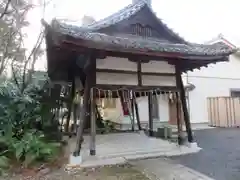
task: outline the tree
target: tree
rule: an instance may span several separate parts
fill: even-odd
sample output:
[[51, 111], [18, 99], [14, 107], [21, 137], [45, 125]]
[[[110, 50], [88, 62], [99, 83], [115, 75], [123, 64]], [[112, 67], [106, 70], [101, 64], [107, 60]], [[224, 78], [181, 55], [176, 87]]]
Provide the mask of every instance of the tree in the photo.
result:
[[24, 59], [24, 57], [26, 50], [23, 45], [24, 35], [22, 32], [24, 27], [28, 26], [29, 23], [26, 20], [26, 16], [28, 12], [33, 6], [32, 4], [27, 3], [27, 1], [23, 0], [3, 0], [3, 1], [0, 6], [0, 61], [0, 75], [2, 75], [12, 60], [16, 60], [21, 63]]
[[[4, 0], [0, 5], [0, 76], [5, 74], [4, 73], [10, 65], [13, 77], [16, 84], [19, 88], [23, 92], [26, 87], [32, 80], [32, 76], [34, 72], [34, 68], [35, 64], [39, 57], [43, 54], [43, 50], [41, 47], [44, 37], [43, 28], [40, 32], [36, 41], [36, 42], [32, 48], [28, 49], [25, 47], [24, 42], [26, 35], [24, 32], [24, 28], [28, 27], [29, 23], [26, 19], [27, 13], [33, 8], [37, 6], [33, 4], [26, 0]], [[44, 14], [46, 4], [44, 0], [41, 5], [43, 9]]]

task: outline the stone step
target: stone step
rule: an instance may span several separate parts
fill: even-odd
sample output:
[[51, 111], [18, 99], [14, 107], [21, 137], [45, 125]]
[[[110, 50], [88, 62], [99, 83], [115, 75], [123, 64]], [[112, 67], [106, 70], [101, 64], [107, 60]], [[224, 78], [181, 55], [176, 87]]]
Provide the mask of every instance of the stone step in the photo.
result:
[[163, 156], [167, 153], [165, 152], [170, 152], [172, 151], [172, 147], [170, 148], [165, 148], [163, 149], [159, 147], [160, 148], [152, 148], [151, 150], [147, 149], [137, 149], [133, 151], [134, 150], [129, 150], [124, 152], [112, 153], [110, 153], [106, 155], [104, 154], [105, 155], [98, 154], [98, 157], [101, 158], [112, 158], [119, 157], [119, 156], [123, 157], [128, 156], [126, 157], [134, 156], [139, 155], [137, 156], [142, 156], [152, 154], [158, 154], [159, 156]]

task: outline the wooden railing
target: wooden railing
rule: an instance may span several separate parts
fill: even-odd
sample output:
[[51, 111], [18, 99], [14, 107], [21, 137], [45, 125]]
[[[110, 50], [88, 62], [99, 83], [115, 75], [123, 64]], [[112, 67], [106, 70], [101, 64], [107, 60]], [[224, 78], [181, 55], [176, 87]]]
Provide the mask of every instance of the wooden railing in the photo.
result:
[[207, 100], [208, 109], [209, 123], [210, 126], [219, 127], [239, 127], [240, 125], [240, 97], [208, 97]]

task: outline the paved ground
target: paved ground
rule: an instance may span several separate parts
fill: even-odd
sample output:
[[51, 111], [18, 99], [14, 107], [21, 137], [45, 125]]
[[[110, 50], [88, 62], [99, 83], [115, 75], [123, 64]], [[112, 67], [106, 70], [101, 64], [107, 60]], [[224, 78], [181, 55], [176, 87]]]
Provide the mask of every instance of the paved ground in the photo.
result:
[[199, 145], [203, 150], [196, 154], [192, 154], [179, 157], [171, 158], [177, 163], [179, 163], [200, 172], [205, 174], [217, 180], [240, 180], [240, 129], [234, 129], [214, 128], [216, 129], [201, 130], [195, 131], [196, 139]]
[[175, 163], [172, 161], [168, 159], [158, 158], [153, 158], [155, 159], [138, 160], [130, 162], [134, 167], [145, 174], [149, 179], [154, 180], [215, 180], [205, 175], [185, 166]]

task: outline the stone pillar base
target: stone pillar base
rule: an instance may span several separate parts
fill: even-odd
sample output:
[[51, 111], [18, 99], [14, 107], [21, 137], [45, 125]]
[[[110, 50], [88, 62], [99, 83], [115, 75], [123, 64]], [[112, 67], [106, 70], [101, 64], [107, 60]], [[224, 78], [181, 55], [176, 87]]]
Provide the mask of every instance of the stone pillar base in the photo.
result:
[[186, 145], [190, 148], [199, 148], [198, 144], [196, 143], [198, 142], [194, 142], [190, 143], [188, 141]]
[[81, 155], [79, 156], [73, 156], [71, 153], [69, 160], [69, 166], [76, 166], [82, 164], [82, 156]]
[[96, 154], [96, 150], [90, 150], [90, 154], [91, 156], [95, 156]]
[[148, 135], [149, 137], [153, 137], [154, 133], [154, 131], [149, 129], [148, 131]]

